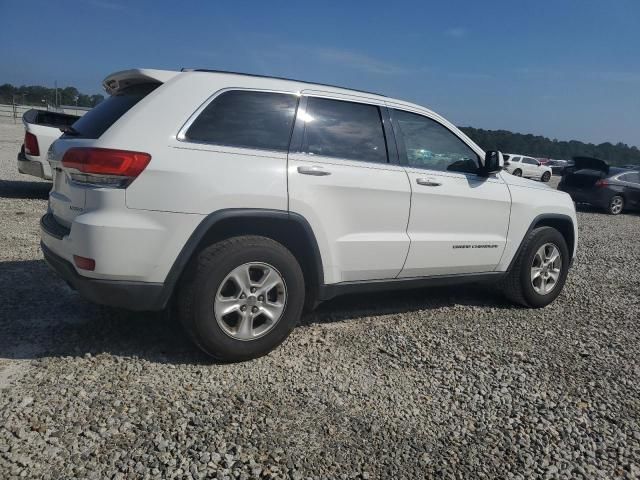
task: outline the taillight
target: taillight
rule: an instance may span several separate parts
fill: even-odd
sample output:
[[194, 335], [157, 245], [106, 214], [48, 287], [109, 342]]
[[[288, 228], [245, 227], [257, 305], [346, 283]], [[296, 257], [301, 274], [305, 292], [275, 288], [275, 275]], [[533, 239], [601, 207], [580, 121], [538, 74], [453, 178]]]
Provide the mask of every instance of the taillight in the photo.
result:
[[76, 255], [73, 255], [73, 259], [75, 264], [76, 264], [77, 268], [84, 270], [93, 271], [95, 270], [95, 260], [93, 259]]
[[151, 159], [151, 155], [147, 153], [130, 151], [99, 148], [71, 148], [64, 155], [62, 162], [63, 166], [70, 169], [74, 169], [81, 173], [69, 172], [75, 182], [95, 184], [101, 186], [126, 187], [145, 169]]
[[25, 132], [24, 144], [25, 146], [25, 153], [34, 156], [38, 156], [40, 155], [38, 142], [37, 137], [33, 134], [29, 132]]
[[596, 181], [594, 185], [599, 188], [608, 186], [609, 184], [609, 182], [605, 179], [600, 179]]

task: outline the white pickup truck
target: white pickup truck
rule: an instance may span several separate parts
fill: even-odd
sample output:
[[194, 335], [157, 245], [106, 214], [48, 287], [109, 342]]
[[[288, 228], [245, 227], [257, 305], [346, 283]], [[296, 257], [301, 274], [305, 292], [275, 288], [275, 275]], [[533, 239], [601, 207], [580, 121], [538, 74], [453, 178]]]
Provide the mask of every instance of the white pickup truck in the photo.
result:
[[25, 127], [25, 136], [23, 144], [17, 158], [19, 172], [48, 180], [52, 179], [51, 168], [47, 160], [47, 153], [51, 144], [62, 135], [63, 131], [74, 123], [80, 117], [73, 115], [43, 110], [30, 109], [23, 116], [23, 123]]

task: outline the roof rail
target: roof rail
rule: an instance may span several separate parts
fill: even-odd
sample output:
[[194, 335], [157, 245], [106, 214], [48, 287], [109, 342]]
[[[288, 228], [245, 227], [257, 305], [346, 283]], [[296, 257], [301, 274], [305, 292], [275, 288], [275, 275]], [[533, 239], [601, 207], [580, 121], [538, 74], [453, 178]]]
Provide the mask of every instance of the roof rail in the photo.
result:
[[385, 95], [378, 93], [336, 85], [313, 82], [289, 78], [276, 76], [254, 74], [239, 72], [221, 70], [205, 69], [182, 68], [181, 72], [201, 72], [216, 73], [238, 75], [260, 78], [266, 78], [273, 79], [290, 81], [312, 85], [324, 86], [328, 87], [337, 88], [363, 93], [385, 97]]

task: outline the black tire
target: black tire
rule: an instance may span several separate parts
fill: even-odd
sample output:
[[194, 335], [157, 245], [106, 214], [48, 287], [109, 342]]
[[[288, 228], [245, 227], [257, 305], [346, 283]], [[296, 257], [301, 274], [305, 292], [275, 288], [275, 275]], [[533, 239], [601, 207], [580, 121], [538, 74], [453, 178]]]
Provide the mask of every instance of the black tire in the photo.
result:
[[[187, 333], [194, 343], [207, 354], [221, 361], [232, 362], [248, 360], [265, 355], [283, 342], [298, 322], [305, 302], [305, 285], [303, 273], [296, 259], [291, 252], [282, 245], [266, 237], [254, 236], [239, 236], [218, 242], [203, 250], [190, 268], [178, 295], [178, 305], [179, 317]], [[283, 278], [286, 286], [286, 300], [283, 313], [273, 328], [264, 335], [253, 340], [237, 340], [221, 329], [214, 313], [214, 298], [221, 283], [234, 268], [249, 262], [261, 262], [273, 266]]]
[[542, 174], [541, 181], [543, 182], [549, 182], [551, 176], [550, 172], [546, 172]]
[[[567, 277], [570, 261], [568, 248], [565, 239], [559, 231], [551, 227], [540, 227], [535, 229], [525, 238], [517, 257], [510, 271], [500, 285], [505, 296], [515, 303], [532, 308], [541, 308], [551, 303], [561, 292]], [[552, 243], [560, 250], [562, 267], [557, 283], [552, 291], [545, 295], [541, 295], [535, 291], [531, 281], [531, 267], [536, 251], [546, 243]]]
[[514, 169], [513, 175], [518, 177], [522, 177], [522, 171], [520, 169], [516, 169], [515, 171]]
[[625, 203], [624, 198], [620, 195], [614, 195], [610, 200], [607, 208], [607, 212], [612, 215], [617, 215], [623, 212]]

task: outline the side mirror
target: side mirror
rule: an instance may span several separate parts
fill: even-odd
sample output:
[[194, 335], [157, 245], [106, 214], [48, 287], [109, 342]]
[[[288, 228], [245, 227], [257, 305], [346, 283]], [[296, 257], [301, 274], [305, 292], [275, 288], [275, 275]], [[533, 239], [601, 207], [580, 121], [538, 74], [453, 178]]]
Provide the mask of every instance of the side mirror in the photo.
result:
[[502, 153], [498, 151], [488, 151], [485, 153], [485, 157], [483, 165], [480, 169], [479, 173], [483, 176], [488, 176], [491, 174], [501, 171], [504, 166], [504, 161]]

